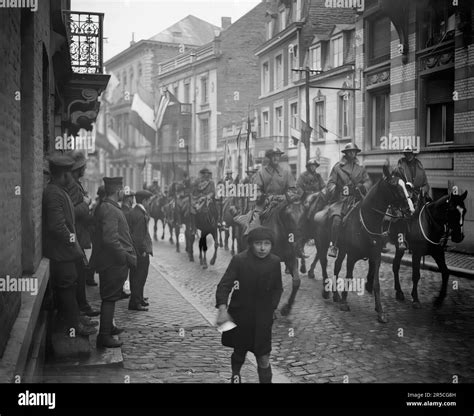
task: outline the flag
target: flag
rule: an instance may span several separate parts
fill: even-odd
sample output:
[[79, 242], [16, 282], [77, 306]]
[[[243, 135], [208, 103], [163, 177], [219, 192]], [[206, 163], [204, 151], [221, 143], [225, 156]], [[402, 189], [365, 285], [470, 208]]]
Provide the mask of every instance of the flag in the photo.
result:
[[310, 139], [312, 131], [313, 130], [307, 123], [302, 120], [300, 120], [301, 124], [301, 140], [302, 142], [305, 146], [307, 150], [309, 149], [310, 145]]
[[170, 109], [174, 108], [178, 109], [180, 104], [176, 97], [172, 93], [167, 90], [164, 95], [162, 95], [156, 111], [154, 121], [156, 129], [157, 131], [161, 128], [165, 114], [170, 111]]
[[249, 142], [251, 134], [251, 124], [250, 117], [248, 114], [247, 127], [247, 134], [245, 146], [245, 147], [248, 152], [249, 146]]
[[130, 115], [130, 124], [136, 128], [150, 143], [154, 143], [156, 130], [154, 119], [153, 96], [140, 85], [138, 87], [138, 92], [134, 94]]
[[240, 143], [241, 133], [242, 127], [239, 131], [239, 132], [236, 139], [236, 143], [238, 151], [240, 152]]
[[147, 156], [145, 155], [143, 164], [141, 170], [143, 172], [145, 168], [147, 163], [146, 158], [147, 160]]
[[107, 138], [108, 140], [112, 145], [115, 149], [118, 149], [125, 146], [125, 143], [123, 139], [109, 127], [107, 129]]
[[112, 73], [111, 72], [109, 81], [106, 90], [104, 94], [104, 100], [109, 103], [112, 104], [117, 103], [120, 99], [121, 90], [120, 89], [120, 83], [117, 77]]

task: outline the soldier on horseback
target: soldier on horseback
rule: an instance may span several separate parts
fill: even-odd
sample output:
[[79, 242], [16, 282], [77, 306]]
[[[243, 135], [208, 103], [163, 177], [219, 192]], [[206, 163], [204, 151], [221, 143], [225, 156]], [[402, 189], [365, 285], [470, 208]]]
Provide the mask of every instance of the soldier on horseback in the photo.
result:
[[148, 189], [151, 192], [156, 196], [158, 196], [160, 192], [160, 187], [158, 184], [158, 179], [156, 178], [154, 178], [152, 184]]
[[340, 162], [336, 163], [331, 172], [327, 185], [327, 187], [332, 203], [329, 209], [329, 216], [332, 220], [332, 226], [331, 231], [332, 243], [327, 254], [332, 257], [337, 257], [338, 251], [338, 239], [343, 217], [348, 213], [353, 206], [365, 196], [371, 185], [370, 179], [364, 167], [358, 163], [357, 155], [361, 150], [354, 144], [348, 143], [342, 151], [344, 154]]
[[424, 168], [420, 160], [417, 159], [415, 155], [412, 147], [408, 145], [403, 149], [403, 157], [398, 160], [398, 168], [404, 175], [407, 181], [407, 185], [412, 189], [414, 206], [417, 206], [418, 201], [431, 201], [429, 194], [430, 188]]
[[213, 180], [211, 179], [212, 173], [208, 168], [204, 168], [199, 171], [201, 176], [195, 182], [192, 187], [192, 205], [194, 212], [199, 212], [204, 206], [208, 207], [211, 212], [211, 214], [217, 218], [217, 211], [215, 207], [214, 201], [215, 193], [215, 185]]

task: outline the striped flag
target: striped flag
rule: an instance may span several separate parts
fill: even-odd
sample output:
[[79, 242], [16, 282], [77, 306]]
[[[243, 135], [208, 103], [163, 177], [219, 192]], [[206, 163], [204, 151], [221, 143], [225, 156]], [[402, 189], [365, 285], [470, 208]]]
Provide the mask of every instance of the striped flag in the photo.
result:
[[156, 130], [154, 119], [153, 96], [140, 85], [138, 87], [138, 92], [134, 94], [130, 115], [130, 124], [134, 126], [150, 143], [154, 143]]
[[159, 130], [162, 126], [165, 115], [168, 112], [173, 108], [179, 109], [179, 102], [173, 94], [167, 90], [164, 95], [162, 95], [156, 112], [154, 121], [156, 129]]

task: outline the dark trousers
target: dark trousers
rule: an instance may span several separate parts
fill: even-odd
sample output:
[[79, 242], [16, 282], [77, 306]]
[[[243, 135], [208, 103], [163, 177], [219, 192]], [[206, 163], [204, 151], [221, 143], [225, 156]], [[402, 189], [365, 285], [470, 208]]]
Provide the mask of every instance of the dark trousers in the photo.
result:
[[100, 293], [102, 301], [109, 301], [113, 302], [118, 301], [121, 297], [123, 286], [127, 278], [128, 274], [128, 267], [127, 263], [122, 265], [115, 265], [111, 266], [106, 269], [99, 271]]
[[86, 281], [88, 269], [84, 264], [82, 260], [78, 260], [80, 261], [76, 261], [77, 279], [76, 293], [78, 305], [80, 310], [88, 309], [90, 306], [88, 303], [86, 296]]
[[148, 274], [150, 261], [148, 253], [145, 257], [141, 256], [137, 256], [137, 267], [130, 267], [130, 291], [131, 289], [130, 305], [135, 306], [140, 305], [143, 299], [144, 295], [144, 288]]
[[54, 260], [50, 260], [50, 272], [53, 288], [55, 300], [57, 304], [58, 314], [59, 318], [62, 319], [68, 328], [77, 328], [79, 321], [79, 309], [76, 296], [77, 276], [77, 272], [75, 262], [59, 262]]

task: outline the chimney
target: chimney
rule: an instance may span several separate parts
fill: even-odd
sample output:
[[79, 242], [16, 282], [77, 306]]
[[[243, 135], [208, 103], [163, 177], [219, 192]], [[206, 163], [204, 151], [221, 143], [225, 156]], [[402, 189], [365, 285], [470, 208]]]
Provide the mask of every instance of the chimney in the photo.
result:
[[230, 17], [221, 17], [221, 26], [223, 30], [227, 29], [232, 23], [232, 18]]

